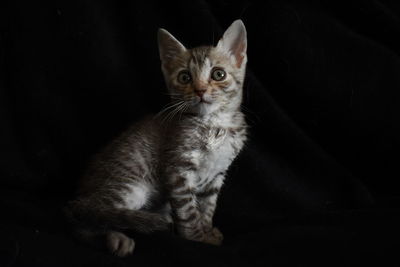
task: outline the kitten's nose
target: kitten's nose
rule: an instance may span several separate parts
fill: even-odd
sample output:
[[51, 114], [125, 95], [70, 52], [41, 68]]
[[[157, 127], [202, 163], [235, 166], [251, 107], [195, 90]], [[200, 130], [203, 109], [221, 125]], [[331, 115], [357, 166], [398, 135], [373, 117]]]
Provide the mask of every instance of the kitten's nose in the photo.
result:
[[197, 88], [194, 90], [196, 94], [200, 97], [202, 97], [206, 91], [207, 90], [203, 88], [197, 89]]

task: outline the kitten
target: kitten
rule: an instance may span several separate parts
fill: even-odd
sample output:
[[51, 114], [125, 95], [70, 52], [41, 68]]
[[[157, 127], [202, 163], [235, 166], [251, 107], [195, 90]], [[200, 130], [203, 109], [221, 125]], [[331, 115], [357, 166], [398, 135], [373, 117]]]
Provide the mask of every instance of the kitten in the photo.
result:
[[172, 222], [177, 233], [184, 238], [216, 245], [221, 244], [223, 236], [219, 230], [213, 226], [212, 221], [218, 196], [228, 168], [243, 146], [246, 139], [246, 125], [244, 116], [240, 110], [247, 58], [246, 53], [247, 43], [245, 27], [241, 20], [236, 20], [227, 30], [219, 41], [216, 47], [208, 46], [187, 49], [169, 33], [162, 28], [158, 32], [159, 49], [163, 73], [171, 98], [171, 105], [165, 111], [173, 110], [169, 114], [150, 117], [134, 125], [116, 139], [94, 158], [81, 182], [77, 198], [69, 203], [66, 209], [67, 215], [80, 237], [89, 242], [95, 243], [102, 242], [107, 245], [110, 251], [119, 256], [125, 256], [133, 252], [135, 244], [133, 240], [128, 234], [134, 231], [145, 233], [160, 230], [166, 230]]

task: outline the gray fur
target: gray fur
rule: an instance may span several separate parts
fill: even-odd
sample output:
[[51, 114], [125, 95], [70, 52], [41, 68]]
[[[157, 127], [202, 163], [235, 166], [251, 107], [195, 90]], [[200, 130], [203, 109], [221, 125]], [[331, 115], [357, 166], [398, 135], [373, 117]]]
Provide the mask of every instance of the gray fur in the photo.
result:
[[[135, 244], [132, 238], [127, 235], [130, 231], [149, 232], [167, 229], [172, 221], [176, 231], [181, 236], [188, 239], [217, 245], [221, 243], [223, 238], [221, 232], [212, 225], [212, 218], [216, 208], [217, 198], [224, 180], [226, 171], [243, 146], [246, 139], [247, 126], [240, 108], [242, 97], [242, 88], [247, 60], [246, 53], [247, 44], [245, 27], [241, 21], [235, 21], [226, 32], [216, 47], [202, 47], [187, 49], [166, 31], [161, 29], [158, 36], [162, 68], [171, 99], [171, 105], [155, 116], [149, 116], [131, 127], [112, 142], [94, 158], [81, 182], [77, 198], [70, 202], [66, 210], [69, 219], [81, 238], [89, 242], [101, 238], [110, 250], [118, 256], [125, 256], [132, 253]], [[221, 81], [211, 80], [210, 73], [216, 68], [222, 68], [226, 73], [225, 79]], [[191, 83], [183, 84], [178, 82], [177, 77], [182, 70], [189, 72], [192, 78]], [[199, 95], [200, 89], [205, 95]]]

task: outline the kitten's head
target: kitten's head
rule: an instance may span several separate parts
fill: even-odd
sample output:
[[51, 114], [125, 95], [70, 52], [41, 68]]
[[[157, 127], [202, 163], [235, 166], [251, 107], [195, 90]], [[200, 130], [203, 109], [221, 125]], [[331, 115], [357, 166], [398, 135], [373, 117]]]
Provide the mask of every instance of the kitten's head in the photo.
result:
[[162, 29], [158, 30], [158, 42], [163, 74], [172, 100], [182, 107], [191, 112], [200, 115], [205, 115], [224, 110], [237, 110], [240, 106], [242, 98], [242, 87], [245, 73], [247, 58], [246, 52], [247, 46], [246, 30], [242, 20], [236, 20], [226, 31], [223, 36], [219, 41], [216, 47], [210, 46], [197, 47], [192, 49], [186, 48], [166, 30]]

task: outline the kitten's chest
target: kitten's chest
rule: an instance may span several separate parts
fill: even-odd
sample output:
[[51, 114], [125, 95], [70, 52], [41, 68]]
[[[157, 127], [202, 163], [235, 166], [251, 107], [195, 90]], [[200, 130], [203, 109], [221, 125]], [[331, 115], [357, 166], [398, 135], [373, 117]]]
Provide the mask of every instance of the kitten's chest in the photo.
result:
[[206, 148], [203, 155], [199, 168], [199, 176], [200, 180], [208, 179], [213, 177], [217, 175], [218, 173], [226, 171], [242, 147], [243, 145], [243, 138], [234, 134], [228, 129], [217, 128], [209, 131], [206, 136], [205, 145]]

